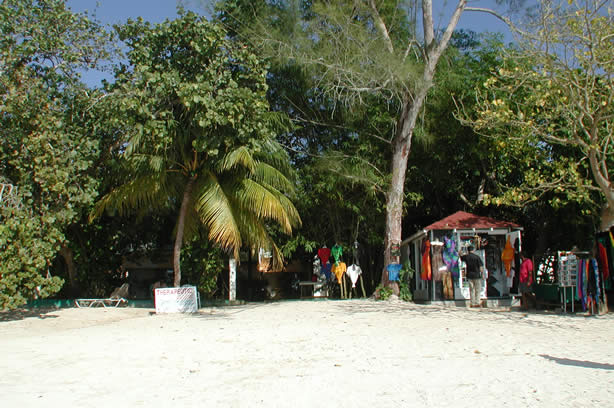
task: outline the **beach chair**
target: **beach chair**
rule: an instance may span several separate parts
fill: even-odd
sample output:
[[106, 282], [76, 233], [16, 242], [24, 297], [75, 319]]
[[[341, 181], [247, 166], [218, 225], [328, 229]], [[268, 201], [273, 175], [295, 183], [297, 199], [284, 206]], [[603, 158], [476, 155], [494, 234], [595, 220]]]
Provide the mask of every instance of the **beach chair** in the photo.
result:
[[85, 298], [75, 299], [75, 306], [79, 308], [90, 307], [117, 307], [122, 305], [127, 304], [128, 301], [124, 298], [128, 296], [129, 287], [129, 283], [124, 283], [119, 287], [114, 290], [108, 298]]

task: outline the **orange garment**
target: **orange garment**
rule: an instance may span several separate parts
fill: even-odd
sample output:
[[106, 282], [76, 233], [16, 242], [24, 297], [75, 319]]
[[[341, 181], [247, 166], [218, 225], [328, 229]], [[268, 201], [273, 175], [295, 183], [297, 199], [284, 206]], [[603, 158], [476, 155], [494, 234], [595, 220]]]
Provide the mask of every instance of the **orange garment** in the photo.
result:
[[505, 247], [501, 255], [501, 260], [503, 261], [506, 272], [507, 277], [510, 277], [511, 273], [511, 266], [514, 259], [515, 251], [510, 241], [510, 237], [508, 235]]
[[421, 280], [431, 280], [432, 274], [431, 264], [430, 251], [431, 243], [430, 245], [430, 240], [427, 239], [424, 243], [422, 247], [422, 261]]
[[344, 262], [340, 262], [337, 264], [333, 264], [332, 269], [332, 273], [336, 276], [338, 284], [339, 282], [340, 284], [344, 273], [346, 273], [347, 268], [345, 263]]

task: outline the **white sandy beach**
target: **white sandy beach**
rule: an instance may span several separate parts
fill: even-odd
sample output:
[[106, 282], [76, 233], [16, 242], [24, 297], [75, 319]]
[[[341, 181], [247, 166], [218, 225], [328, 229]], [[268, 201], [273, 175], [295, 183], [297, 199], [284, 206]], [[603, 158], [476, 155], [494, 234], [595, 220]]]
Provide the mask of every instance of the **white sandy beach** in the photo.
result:
[[151, 309], [63, 309], [23, 319], [0, 314], [0, 407], [195, 407], [595, 407], [614, 407], [614, 315], [591, 317], [486, 309], [482, 310], [367, 300], [331, 301], [323, 300], [262, 303], [201, 309], [197, 315], [155, 315]]

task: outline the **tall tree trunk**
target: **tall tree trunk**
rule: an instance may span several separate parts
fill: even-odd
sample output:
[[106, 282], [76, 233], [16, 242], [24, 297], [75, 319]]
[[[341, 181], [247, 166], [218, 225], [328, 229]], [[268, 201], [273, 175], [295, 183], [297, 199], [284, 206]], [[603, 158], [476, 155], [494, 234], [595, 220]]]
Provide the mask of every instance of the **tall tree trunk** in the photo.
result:
[[189, 180], [185, 188], [177, 224], [176, 236], [173, 253], [174, 287], [179, 287], [181, 283], [180, 259], [185, 225], [185, 220], [190, 200], [196, 177], [192, 176]]
[[402, 224], [404, 189], [407, 166], [415, 124], [430, 85], [429, 80], [424, 87], [420, 88], [411, 101], [411, 95], [407, 95], [401, 115], [398, 121], [398, 130], [392, 144], [391, 183], [387, 194], [386, 213], [384, 268], [381, 282], [383, 286], [391, 287], [397, 295], [398, 285], [389, 281], [386, 265], [399, 261], [392, 256], [391, 251], [393, 245], [400, 245], [402, 238]]
[[397, 132], [392, 144], [392, 174], [391, 183], [387, 196], [384, 265], [381, 282], [384, 287], [391, 287], [393, 291], [398, 292], [398, 285], [389, 282], [386, 266], [392, 262], [391, 249], [393, 244], [400, 244], [402, 236], [402, 216], [404, 192], [404, 188], [408, 159], [411, 148], [412, 138], [418, 115], [421, 110], [428, 91], [433, 85], [433, 79], [438, 61], [447, 46], [460, 17], [466, 6], [466, 0], [459, 0], [455, 10], [439, 42], [436, 41], [434, 29], [432, 7], [432, 0], [422, 0], [422, 9], [424, 40], [423, 50], [425, 59], [425, 63], [421, 81], [416, 90], [414, 95], [407, 94], [404, 99], [402, 110], [397, 123]]
[[[603, 231], [608, 230], [614, 223], [614, 191], [612, 183], [607, 172], [607, 168], [598, 157], [599, 154], [596, 149], [590, 148], [588, 153], [589, 161], [594, 179], [600, 188], [606, 198], [606, 202], [602, 209], [600, 223], [601, 221], [600, 230]], [[596, 137], [592, 139], [596, 140]]]
[[78, 286], [76, 269], [74, 261], [74, 255], [72, 249], [67, 246], [65, 241], [61, 245], [59, 253], [63, 258], [65, 262], [68, 276], [69, 280], [70, 292], [72, 296], [76, 296], [79, 292], [79, 286]]

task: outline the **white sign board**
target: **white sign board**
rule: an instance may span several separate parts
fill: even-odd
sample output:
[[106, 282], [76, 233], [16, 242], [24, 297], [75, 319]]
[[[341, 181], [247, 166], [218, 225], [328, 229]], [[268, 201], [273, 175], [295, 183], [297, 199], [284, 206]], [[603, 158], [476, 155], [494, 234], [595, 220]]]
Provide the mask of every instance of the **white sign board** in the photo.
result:
[[184, 286], [186, 287], [162, 288], [155, 289], [155, 297], [154, 295], [155, 309], [156, 313], [196, 313], [198, 310], [198, 304], [197, 291], [195, 286]]

